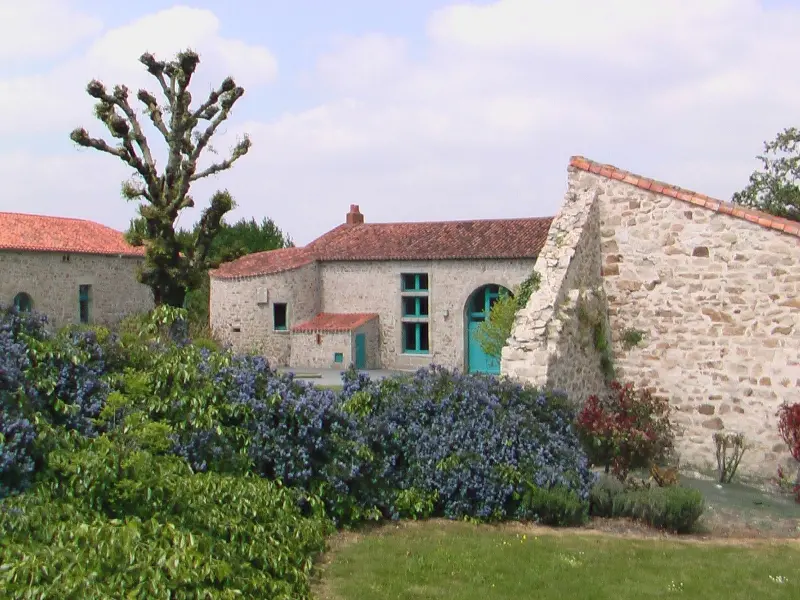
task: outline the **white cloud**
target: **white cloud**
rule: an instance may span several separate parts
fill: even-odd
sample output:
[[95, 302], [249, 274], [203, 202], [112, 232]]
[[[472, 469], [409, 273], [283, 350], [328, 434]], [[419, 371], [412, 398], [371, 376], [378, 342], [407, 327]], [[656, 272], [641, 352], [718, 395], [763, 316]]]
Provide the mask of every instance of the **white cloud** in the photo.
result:
[[53, 57], [70, 49], [77, 43], [99, 32], [103, 26], [101, 20], [73, 9], [63, 0], [27, 0], [23, 2], [12, 0], [0, 0], [0, 61], [11, 66], [21, 64], [27, 60]]
[[198, 100], [225, 76], [234, 75], [238, 83], [247, 89], [273, 80], [277, 74], [277, 60], [266, 48], [223, 37], [219, 34], [220, 20], [210, 11], [179, 6], [143, 17], [125, 26], [107, 31], [93, 42], [85, 55], [59, 64], [46, 72], [0, 80], [0, 128], [0, 135], [47, 133], [60, 130], [66, 135], [76, 126], [91, 120], [93, 101], [85, 92], [86, 83], [95, 78], [105, 82], [109, 88], [118, 83], [124, 83], [135, 93], [141, 86], [157, 93], [153, 80], [138, 60], [145, 50], [160, 58], [171, 58], [180, 50], [191, 48], [200, 53], [201, 61], [192, 88]]
[[[217, 184], [229, 187], [240, 205], [234, 216], [272, 217], [301, 244], [342, 221], [350, 203], [360, 204], [368, 220], [436, 219], [553, 214], [562, 202], [568, 157], [576, 153], [724, 198], [745, 184], [763, 140], [797, 122], [800, 81], [794, 62], [800, 51], [800, 6], [767, 6], [756, 0], [675, 0], [668, 2], [565, 0], [500, 0], [489, 5], [456, 4], [433, 13], [421, 26], [430, 36], [426, 48], [412, 47], [410, 40], [377, 32], [361, 37], [333, 36], [331, 52], [319, 57], [310, 78], [321, 101], [311, 108], [288, 111], [279, 118], [242, 123], [234, 120], [216, 145], [225, 148], [235, 135], [247, 130], [255, 141], [251, 153], [220, 179], [208, 182], [195, 194], [199, 201]], [[5, 132], [26, 130], [34, 115], [40, 131], [67, 131], [75, 124], [89, 121], [89, 104], [82, 89], [89, 72], [132, 86], [142, 74], [136, 62], [144, 36], [153, 51], [168, 53], [187, 45], [198, 46], [210, 81], [229, 71], [245, 84], [266, 82], [276, 75], [275, 61], [266, 49], [219, 36], [219, 20], [210, 12], [174, 7], [98, 37], [85, 57], [48, 73], [12, 83], [11, 100], [6, 99], [9, 83], [0, 81], [0, 114], [13, 116]], [[113, 159], [81, 153], [80, 159], [53, 157], [36, 191], [59, 193], [58, 179], [67, 172], [84, 173], [93, 186], [64, 188], [63, 198], [90, 211], [118, 202], [119, 179], [116, 173], [94, 180], [90, 176]], [[42, 165], [30, 155], [0, 169], [6, 184], [42, 206], [26, 182]], [[25, 86], [62, 95], [35, 97], [27, 103], [14, 99]], [[52, 115], [67, 96], [73, 113]]]

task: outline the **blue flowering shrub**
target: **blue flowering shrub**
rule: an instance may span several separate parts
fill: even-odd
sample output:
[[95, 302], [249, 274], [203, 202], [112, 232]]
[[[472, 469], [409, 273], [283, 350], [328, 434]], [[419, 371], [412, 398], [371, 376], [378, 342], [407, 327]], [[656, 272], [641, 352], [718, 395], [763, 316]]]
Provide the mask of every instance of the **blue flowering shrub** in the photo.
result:
[[[411, 377], [373, 382], [363, 375], [344, 373], [343, 407], [359, 421], [360, 441], [371, 453], [370, 477], [381, 481], [375, 501], [392, 518], [439, 515], [454, 519], [468, 517], [484, 520], [529, 519], [565, 524], [583, 521], [588, 507], [589, 492], [594, 479], [572, 425], [576, 416], [565, 396], [495, 377], [466, 375], [436, 366], [420, 370]], [[569, 517], [560, 518], [551, 507], [570, 503]]]
[[323, 390], [273, 370], [263, 358], [191, 343], [180, 310], [161, 307], [136, 327], [114, 333], [99, 327], [72, 327], [52, 334], [41, 317], [0, 309], [0, 494], [23, 493], [0, 501], [0, 528], [9, 533], [0, 542], [0, 564], [12, 566], [0, 572], [0, 587], [13, 591], [38, 590], [61, 597], [104, 598], [123, 590], [132, 597], [234, 597], [309, 598], [307, 575], [328, 531], [368, 519], [441, 517], [487, 521], [526, 519], [561, 525], [581, 523], [586, 517], [593, 477], [573, 428], [575, 415], [563, 395], [487, 376], [471, 376], [432, 366], [404, 378], [376, 381], [347, 371], [342, 392]]

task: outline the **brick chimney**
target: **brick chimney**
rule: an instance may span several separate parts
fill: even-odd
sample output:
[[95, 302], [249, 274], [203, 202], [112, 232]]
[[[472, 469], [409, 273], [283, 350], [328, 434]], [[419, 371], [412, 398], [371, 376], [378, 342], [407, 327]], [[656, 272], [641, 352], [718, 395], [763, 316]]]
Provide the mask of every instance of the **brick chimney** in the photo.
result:
[[351, 225], [360, 224], [364, 224], [364, 216], [360, 213], [359, 206], [354, 204], [350, 204], [350, 209], [346, 216], [346, 224]]

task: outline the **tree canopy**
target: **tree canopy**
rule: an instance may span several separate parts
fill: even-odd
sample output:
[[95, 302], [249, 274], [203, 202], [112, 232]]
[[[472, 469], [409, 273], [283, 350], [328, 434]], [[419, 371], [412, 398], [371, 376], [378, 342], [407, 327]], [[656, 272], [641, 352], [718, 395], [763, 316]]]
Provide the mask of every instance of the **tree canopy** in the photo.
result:
[[218, 191], [212, 195], [191, 236], [179, 236], [174, 224], [182, 211], [196, 205], [189, 192], [192, 183], [227, 170], [251, 148], [250, 138], [245, 136], [235, 144], [228, 157], [199, 170], [198, 162], [222, 123], [227, 120], [234, 105], [245, 93], [229, 76], [198, 106], [193, 107], [189, 86], [200, 61], [197, 52], [185, 50], [170, 61], [157, 60], [151, 53], [143, 53], [139, 60], [156, 81], [163, 97], [162, 103], [146, 89], [140, 89], [136, 95], [155, 129], [160, 133], [167, 147], [166, 163], [160, 171], [150, 142], [145, 135], [140, 117], [130, 101], [130, 91], [125, 85], [116, 85], [110, 93], [101, 81], [93, 80], [87, 85], [87, 93], [96, 100], [95, 115], [106, 127], [115, 144], [93, 137], [83, 128], [76, 128], [69, 137], [78, 145], [114, 156], [132, 169], [132, 178], [123, 184], [122, 193], [127, 200], [140, 202], [138, 209], [140, 217], [129, 238], [134, 244], [145, 246], [145, 262], [139, 274], [139, 280], [152, 288], [155, 303], [182, 307], [187, 290], [197, 286], [208, 268], [214, 266], [211, 254], [215, 238], [221, 230], [223, 216], [234, 207], [233, 199], [227, 191]]
[[764, 153], [756, 158], [762, 162], [762, 168], [751, 173], [748, 186], [733, 195], [733, 202], [754, 208], [773, 215], [800, 222], [800, 129], [788, 128], [778, 134], [774, 140], [764, 143]]

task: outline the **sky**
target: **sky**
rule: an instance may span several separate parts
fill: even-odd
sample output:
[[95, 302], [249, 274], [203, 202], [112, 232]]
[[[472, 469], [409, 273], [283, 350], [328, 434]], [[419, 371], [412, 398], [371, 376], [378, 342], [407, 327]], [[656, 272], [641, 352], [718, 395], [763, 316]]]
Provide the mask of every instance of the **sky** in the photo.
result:
[[[564, 196], [569, 157], [579, 155], [726, 200], [746, 184], [766, 140], [800, 120], [800, 35], [800, 0], [604, 0], [455, 0], [240, 0], [190, 2], [81, 0], [0, 0], [0, 210], [86, 218], [125, 230], [137, 207], [119, 195], [129, 170], [115, 157], [75, 146], [68, 138], [72, 129], [85, 126], [93, 136], [104, 134], [85, 88], [90, 79], [158, 92], [137, 58], [146, 50], [166, 60], [187, 47], [199, 52], [201, 61], [191, 89], [197, 103], [229, 74], [246, 89], [200, 165], [221, 159], [246, 132], [253, 148], [229, 170], [193, 186], [196, 207], [180, 215], [180, 226], [191, 226], [215, 189], [228, 189], [238, 204], [227, 220], [271, 218], [301, 246], [344, 221], [349, 205], [358, 203], [368, 222], [385, 222], [550, 216], [557, 212]], [[159, 140], [154, 130], [146, 129], [154, 146]]]

